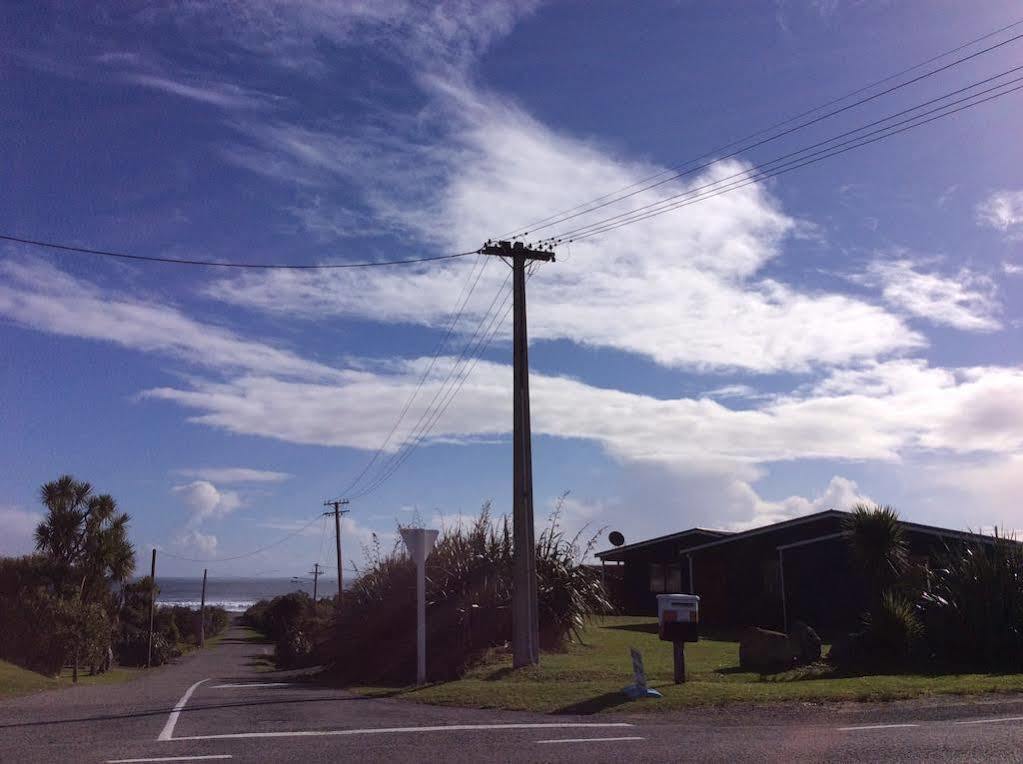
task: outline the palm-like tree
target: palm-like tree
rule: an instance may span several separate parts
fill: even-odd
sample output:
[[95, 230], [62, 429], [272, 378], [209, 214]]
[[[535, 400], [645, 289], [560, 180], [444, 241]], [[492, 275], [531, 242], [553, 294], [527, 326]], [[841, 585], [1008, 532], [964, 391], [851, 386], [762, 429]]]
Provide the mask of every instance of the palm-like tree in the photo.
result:
[[909, 551], [904, 532], [896, 511], [890, 506], [867, 505], [862, 503], [854, 506], [851, 513], [845, 520], [845, 529], [848, 534], [849, 547], [853, 561], [867, 582], [872, 597], [880, 601], [885, 591], [892, 587], [905, 572], [909, 564]]
[[[110, 495], [94, 495], [90, 484], [67, 475], [41, 486], [40, 498], [47, 510], [47, 516], [35, 531], [36, 548], [53, 562], [58, 572], [58, 595], [76, 600], [79, 608], [109, 604], [112, 584], [122, 584], [131, 576], [135, 565], [134, 551], [127, 534], [128, 514], [118, 511], [116, 503]], [[75, 654], [75, 680], [77, 676], [78, 650]]]

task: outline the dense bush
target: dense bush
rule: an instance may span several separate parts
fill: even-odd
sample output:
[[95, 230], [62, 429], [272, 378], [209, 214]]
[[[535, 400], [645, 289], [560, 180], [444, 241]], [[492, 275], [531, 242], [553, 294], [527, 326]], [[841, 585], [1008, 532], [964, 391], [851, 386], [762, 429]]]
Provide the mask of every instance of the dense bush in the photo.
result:
[[242, 617], [243, 623], [267, 635], [275, 644], [275, 660], [281, 668], [294, 668], [312, 665], [320, 662], [322, 658], [316, 646], [323, 642], [328, 632], [329, 620], [333, 610], [333, 602], [320, 600], [314, 610], [312, 598], [304, 592], [299, 591], [275, 597], [271, 600], [261, 600], [249, 608]]
[[[121, 637], [115, 647], [119, 663], [130, 666], [146, 666], [149, 644], [149, 636], [147, 631], [134, 631]], [[164, 635], [158, 632], [153, 634], [152, 665], [163, 665], [180, 654]]]
[[930, 575], [930, 584], [921, 598], [928, 645], [934, 657], [948, 664], [1008, 671], [1023, 671], [1023, 548], [1013, 539], [996, 534], [992, 544], [973, 543], [956, 545], [945, 552]]
[[[511, 637], [512, 532], [507, 519], [494, 523], [487, 505], [478, 519], [468, 526], [444, 532], [427, 561], [427, 665], [432, 679], [457, 677], [488, 650], [505, 645]], [[326, 652], [335, 671], [348, 681], [408, 681], [415, 673], [415, 567], [401, 549], [388, 555], [370, 554], [370, 563], [347, 592]], [[578, 632], [588, 614], [606, 612], [609, 608], [598, 571], [581, 564], [590, 548], [579, 549], [578, 539], [566, 539], [560, 529], [556, 512], [536, 543], [540, 632], [542, 645], [548, 649], [557, 648]]]
[[874, 663], [894, 664], [923, 657], [921, 651], [922, 647], [923, 627], [916, 606], [900, 594], [889, 591], [884, 593], [878, 606], [870, 611], [864, 619], [865, 629], [863, 639], [863, 646]]

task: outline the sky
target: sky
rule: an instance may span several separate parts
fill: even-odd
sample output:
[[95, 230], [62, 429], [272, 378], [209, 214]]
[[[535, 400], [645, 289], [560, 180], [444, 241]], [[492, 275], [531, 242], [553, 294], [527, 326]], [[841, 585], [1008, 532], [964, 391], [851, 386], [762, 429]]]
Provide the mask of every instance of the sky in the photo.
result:
[[[563, 529], [584, 538], [618, 529], [630, 542], [695, 526], [738, 529], [865, 501], [892, 504], [909, 520], [963, 529], [1023, 528], [1023, 344], [1023, 114], [1020, 91], [758, 183], [736, 183], [755, 167], [1023, 65], [1022, 24], [935, 60], [937, 56], [1022, 20], [1012, 0], [699, 2], [354, 2], [250, 0], [231, 2], [5, 4], [0, 13], [1, 234], [162, 258], [261, 263], [356, 263], [474, 252], [485, 240], [534, 228], [524, 241], [562, 234], [556, 261], [537, 268], [528, 282], [535, 508], [539, 528], [560, 502]], [[398, 523], [453, 527], [490, 502], [497, 515], [511, 511], [511, 376], [506, 264], [477, 255], [396, 266], [329, 270], [236, 270], [126, 261], [0, 242], [0, 555], [30, 552], [41, 484], [67, 472], [112, 495], [129, 515], [140, 564], [155, 545], [165, 575], [302, 575], [316, 562], [333, 565], [332, 526], [319, 516], [327, 498], [353, 496], [342, 532], [346, 564], [363, 565], [375, 539], [389, 549]], [[693, 203], [633, 222], [628, 212], [687, 192]], [[573, 229], [621, 214], [625, 225], [574, 239]], [[1009, 82], [1019, 70], [964, 93]], [[583, 213], [536, 229], [565, 210]]]

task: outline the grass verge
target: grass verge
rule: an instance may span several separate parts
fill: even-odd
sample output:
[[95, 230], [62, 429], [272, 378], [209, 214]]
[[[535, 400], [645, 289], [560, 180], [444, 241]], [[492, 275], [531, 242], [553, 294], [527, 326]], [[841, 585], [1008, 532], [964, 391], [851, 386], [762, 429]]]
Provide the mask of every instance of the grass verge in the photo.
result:
[[[0, 697], [7, 698], [48, 690], [73, 686], [71, 668], [65, 668], [58, 677], [48, 677], [5, 661], [0, 661]], [[87, 667], [79, 672], [79, 687], [97, 684], [113, 684], [131, 680], [141, 674], [142, 669], [123, 667], [116, 667], [107, 672], [90, 676]]]
[[[426, 703], [558, 713], [595, 713], [605, 711], [663, 711], [703, 705], [789, 701], [861, 701], [903, 699], [938, 694], [970, 694], [1023, 691], [1023, 674], [917, 674], [841, 676], [825, 662], [771, 675], [745, 671], [738, 666], [738, 642], [727, 639], [705, 639], [686, 647], [688, 682], [674, 686], [670, 644], [658, 640], [654, 618], [610, 617], [592, 621], [583, 632], [583, 644], [572, 644], [565, 652], [543, 654], [540, 667], [512, 671], [509, 654], [496, 652], [460, 680], [417, 687], [351, 687], [353, 691], [372, 696], [402, 697]], [[632, 681], [629, 647], [634, 646], [642, 652], [649, 685], [665, 694], [663, 698], [629, 701], [620, 690]]]

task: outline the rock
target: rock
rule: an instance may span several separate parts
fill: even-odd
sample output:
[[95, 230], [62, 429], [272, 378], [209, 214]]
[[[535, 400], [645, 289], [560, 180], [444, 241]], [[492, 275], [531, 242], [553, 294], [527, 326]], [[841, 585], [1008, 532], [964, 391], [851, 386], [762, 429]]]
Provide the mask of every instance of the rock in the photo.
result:
[[798, 662], [803, 664], [817, 662], [821, 657], [822, 640], [813, 628], [801, 621], [795, 621], [789, 635], [791, 646]]
[[739, 657], [740, 667], [753, 670], [761, 670], [782, 669], [790, 667], [795, 662], [796, 654], [793, 650], [792, 642], [786, 634], [755, 627], [751, 627], [744, 631], [740, 641]]

